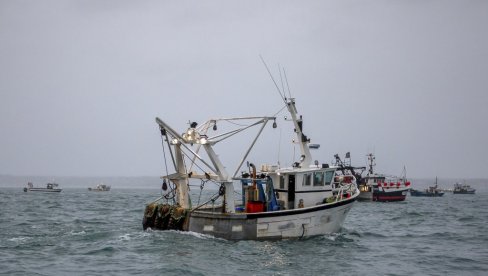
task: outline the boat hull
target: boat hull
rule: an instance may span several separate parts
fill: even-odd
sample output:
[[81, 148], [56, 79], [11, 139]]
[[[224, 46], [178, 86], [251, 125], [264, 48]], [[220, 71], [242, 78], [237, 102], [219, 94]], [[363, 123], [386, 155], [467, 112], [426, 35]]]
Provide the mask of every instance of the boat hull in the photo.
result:
[[55, 189], [39, 188], [24, 188], [24, 192], [41, 192], [54, 193], [58, 193], [62, 191], [62, 189]]
[[453, 194], [475, 194], [475, 191], [453, 191]]
[[434, 193], [430, 192], [426, 192], [414, 190], [410, 190], [410, 195], [416, 197], [442, 197], [444, 194], [444, 192], [438, 192]]
[[359, 190], [361, 191], [358, 197], [358, 201], [375, 201], [382, 202], [401, 201], [405, 201], [408, 189], [404, 188], [394, 188], [386, 189], [375, 187], [370, 187], [369, 190], [363, 188]]
[[360, 195], [358, 197], [358, 201], [372, 201], [373, 199], [373, 192], [369, 191], [370, 192], [360, 192]]
[[360, 192], [360, 193], [357, 200], [360, 201], [372, 201], [373, 197], [373, 187], [370, 185], [361, 184], [358, 188]]
[[271, 212], [226, 214], [202, 211], [196, 211], [190, 214], [189, 221], [188, 230], [193, 232], [205, 234], [230, 240], [274, 240], [294, 238], [300, 238], [333, 233], [339, 231], [346, 217], [357, 197], [335, 203], [329, 204], [323, 204], [312, 207]]
[[380, 189], [376, 188], [373, 192], [373, 196], [372, 201], [385, 202], [404, 201], [406, 198], [408, 189], [395, 189], [397, 188], [386, 189], [386, 190], [382, 188]]

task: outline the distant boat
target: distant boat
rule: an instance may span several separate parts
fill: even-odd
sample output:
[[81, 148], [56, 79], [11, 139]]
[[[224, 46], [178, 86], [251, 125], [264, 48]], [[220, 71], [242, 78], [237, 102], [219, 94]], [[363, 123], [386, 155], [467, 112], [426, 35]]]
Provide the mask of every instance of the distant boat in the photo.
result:
[[[401, 201], [405, 201], [411, 183], [407, 180], [405, 168], [402, 176], [389, 176], [382, 174], [378, 174], [374, 171], [375, 161], [375, 156], [371, 153], [367, 155], [368, 159], [368, 172], [366, 176], [362, 178], [361, 173], [354, 173], [357, 179], [359, 179], [358, 186], [360, 193], [358, 200], [384, 202]], [[364, 167], [359, 168], [351, 168], [354, 169], [364, 169]]]
[[32, 182], [28, 182], [27, 187], [24, 187], [24, 192], [53, 192], [58, 193], [62, 191], [62, 189], [56, 187], [60, 186], [56, 183], [47, 183], [45, 188], [35, 187], [33, 186]]
[[457, 183], [454, 185], [453, 194], [475, 194], [476, 189], [469, 187], [471, 186], [464, 183], [464, 184]]
[[437, 182], [437, 178], [436, 176], [435, 186], [430, 186], [429, 188], [422, 191], [420, 190], [410, 189], [410, 194], [411, 196], [422, 197], [440, 197], [444, 195], [444, 192], [440, 189], [438, 187]]
[[111, 188], [112, 187], [104, 184], [99, 184], [94, 188], [89, 187], [88, 190], [89, 191], [110, 191]]

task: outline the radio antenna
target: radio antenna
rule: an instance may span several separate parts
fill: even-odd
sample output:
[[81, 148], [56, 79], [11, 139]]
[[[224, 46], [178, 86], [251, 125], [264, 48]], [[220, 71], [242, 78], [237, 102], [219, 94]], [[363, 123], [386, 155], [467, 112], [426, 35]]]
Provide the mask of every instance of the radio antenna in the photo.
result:
[[283, 95], [280, 89], [272, 75], [266, 63], [261, 55], [259, 55], [262, 61], [270, 76], [270, 77], [275, 85], [275, 88], [276, 86], [278, 92], [280, 95], [280, 96], [285, 104], [286, 104], [286, 100], [283, 92]]
[[[282, 67], [278, 64], [279, 73], [280, 73], [281, 88], [283, 92], [283, 95], [285, 95], [285, 100], [286, 98], [286, 93], [283, 80]], [[284, 67], [283, 70], [284, 72]]]
[[288, 82], [285, 69], [283, 67], [283, 71], [287, 87], [290, 99], [291, 98], [292, 98], [289, 85]]

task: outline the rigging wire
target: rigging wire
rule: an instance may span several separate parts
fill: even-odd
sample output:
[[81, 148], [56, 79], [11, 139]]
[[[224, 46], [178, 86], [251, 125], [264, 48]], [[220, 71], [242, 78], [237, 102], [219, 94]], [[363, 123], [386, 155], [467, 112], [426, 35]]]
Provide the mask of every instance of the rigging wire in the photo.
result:
[[[167, 138], [167, 134], [165, 130], [165, 129], [160, 127], [162, 143], [163, 153], [165, 167], [166, 173], [166, 178], [168, 178], [169, 174], [167, 164], [167, 160], [165, 151], [164, 140], [164, 135], [166, 135], [166, 140]], [[175, 199], [176, 193], [175, 194], [176, 187], [171, 187], [171, 180], [168, 185], [169, 185], [170, 190], [167, 194], [163, 195], [163, 188], [161, 191], [161, 196], [165, 198], [167, 201], [171, 199], [173, 200], [173, 203], [175, 203]], [[165, 184], [166, 179], [163, 179], [163, 185]]]
[[[161, 136], [164, 136], [166, 139], [163, 139], [163, 137], [162, 137], [163, 151], [164, 149], [164, 140], [167, 142], [167, 145], [170, 152], [172, 162], [176, 171], [176, 166], [175, 159], [172, 152], [169, 140], [168, 135], [166, 131], [163, 127], [160, 126]], [[166, 159], [165, 157], [165, 162], [167, 162]], [[167, 171], [167, 166], [166, 169]]]
[[[192, 166], [194, 165], [203, 172], [205, 172], [205, 170], [195, 162], [192, 162]], [[185, 151], [181, 150], [181, 151], [188, 159], [192, 159], [191, 158]]]
[[280, 78], [282, 90], [284, 95], [285, 95], [285, 100], [286, 98], [286, 94], [284, 86], [282, 73], [281, 68], [281, 67], [278, 63], [279, 74], [280, 72]]
[[284, 68], [283, 67], [283, 71], [287, 87], [289, 95], [289, 98], [293, 98], [292, 97], [289, 85], [287, 78], [286, 72]]
[[220, 195], [218, 191], [216, 194], [212, 195], [210, 199], [194, 208], [190, 210], [190, 214], [191, 213], [196, 210], [202, 207], [207, 204], [207, 203], [212, 202], [212, 206], [213, 206], [215, 202], [221, 195]]
[[162, 143], [163, 153], [164, 160], [166, 172], [166, 176], [170, 175], [168, 173], [167, 161], [165, 152], [164, 141], [164, 134], [166, 134], [166, 132], [163, 127], [162, 129], [161, 127], [160, 127]]
[[286, 100], [284, 96], [280, 90], [280, 89], [277, 84], [267, 65], [262, 56], [260, 54], [260, 57], [262, 61], [270, 76], [270, 77], [275, 85], [276, 89], [277, 87], [277, 91], [280, 95], [280, 96], [285, 104], [286, 104]]
[[208, 180], [205, 180], [201, 179], [200, 190], [199, 196], [197, 204], [197, 207], [200, 203], [200, 201], [203, 189], [206, 182], [208, 182]]
[[240, 124], [232, 121], [232, 120], [225, 119], [222, 121], [225, 121], [231, 124], [232, 124], [243, 127], [248, 127], [252, 125], [253, 124]]
[[276, 115], [277, 115], [283, 111], [286, 107], [287, 106], [283, 106], [279, 111], [275, 113], [272, 117], [276, 117]]

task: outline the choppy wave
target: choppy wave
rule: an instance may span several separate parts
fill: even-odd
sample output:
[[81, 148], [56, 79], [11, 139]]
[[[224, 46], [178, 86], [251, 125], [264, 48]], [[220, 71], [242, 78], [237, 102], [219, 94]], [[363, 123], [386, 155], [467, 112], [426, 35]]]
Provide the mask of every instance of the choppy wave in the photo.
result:
[[60, 195], [25, 194], [20, 190], [1, 190], [0, 191], [2, 212], [0, 219], [0, 274], [19, 275], [121, 275], [139, 274], [150, 275], [349, 275], [424, 275], [428, 274], [447, 275], [484, 275], [488, 268], [488, 194], [477, 194], [472, 197], [458, 197], [448, 193], [442, 198], [409, 198], [403, 203], [385, 203], [357, 202], [350, 212], [341, 231], [337, 233], [308, 238], [278, 241], [228, 241], [204, 234], [188, 232], [142, 230], [142, 217], [145, 203], [155, 199], [155, 194], [147, 190], [135, 191], [120, 191], [114, 190], [109, 193], [89, 193], [85, 191], [65, 189]]

